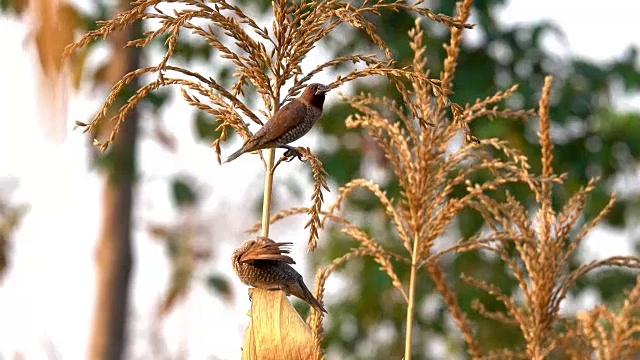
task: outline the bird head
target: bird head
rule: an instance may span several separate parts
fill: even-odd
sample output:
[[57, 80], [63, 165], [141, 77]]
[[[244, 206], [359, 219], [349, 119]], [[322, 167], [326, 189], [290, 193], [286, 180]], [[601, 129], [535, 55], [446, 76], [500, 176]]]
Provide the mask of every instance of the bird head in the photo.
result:
[[329, 90], [324, 84], [314, 83], [307, 86], [301, 97], [308, 103], [313, 105], [321, 109], [323, 105], [325, 99], [325, 95]]
[[312, 90], [314, 90], [314, 95], [316, 95], [317, 96], [322, 94], [323, 95], [329, 91], [329, 90], [325, 85], [316, 83], [316, 84], [309, 85], [313, 87]]

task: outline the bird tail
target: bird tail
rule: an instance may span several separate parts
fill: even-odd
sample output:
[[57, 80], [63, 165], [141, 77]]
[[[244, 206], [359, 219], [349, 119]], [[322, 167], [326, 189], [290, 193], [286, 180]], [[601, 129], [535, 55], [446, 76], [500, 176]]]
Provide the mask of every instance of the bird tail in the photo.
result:
[[226, 159], [224, 163], [227, 163], [232, 161], [242, 155], [245, 151], [245, 147], [243, 146], [242, 148], [235, 152]]
[[260, 137], [252, 137], [237, 151], [230, 155], [224, 163], [228, 163], [228, 162], [232, 161], [243, 154], [247, 152], [251, 152], [262, 148], [261, 146]]
[[310, 305], [317, 310], [315, 311], [327, 313], [326, 309], [322, 305], [314, 296], [309, 290], [306, 286], [302, 280], [300, 280], [297, 285], [299, 286], [294, 286], [296, 293], [292, 293], [292, 295], [296, 296], [310, 304]]

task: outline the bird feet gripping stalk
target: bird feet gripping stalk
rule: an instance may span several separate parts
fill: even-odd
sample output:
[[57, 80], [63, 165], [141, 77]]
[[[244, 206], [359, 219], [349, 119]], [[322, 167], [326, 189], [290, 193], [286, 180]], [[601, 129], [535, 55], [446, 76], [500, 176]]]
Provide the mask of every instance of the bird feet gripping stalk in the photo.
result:
[[295, 148], [287, 146], [287, 151], [283, 154], [282, 158], [284, 159], [283, 161], [289, 162], [296, 158], [301, 162], [305, 161], [304, 157], [298, 149], [299, 148]]

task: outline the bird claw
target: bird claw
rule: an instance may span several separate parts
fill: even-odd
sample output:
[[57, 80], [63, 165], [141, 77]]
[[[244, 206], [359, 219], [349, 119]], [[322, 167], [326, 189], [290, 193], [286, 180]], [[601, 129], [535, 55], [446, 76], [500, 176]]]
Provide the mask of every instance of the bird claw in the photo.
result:
[[298, 150], [297, 148], [288, 148], [286, 152], [283, 155], [286, 159], [283, 161], [290, 162], [295, 158], [299, 158], [297, 159], [304, 162], [304, 159], [302, 155]]

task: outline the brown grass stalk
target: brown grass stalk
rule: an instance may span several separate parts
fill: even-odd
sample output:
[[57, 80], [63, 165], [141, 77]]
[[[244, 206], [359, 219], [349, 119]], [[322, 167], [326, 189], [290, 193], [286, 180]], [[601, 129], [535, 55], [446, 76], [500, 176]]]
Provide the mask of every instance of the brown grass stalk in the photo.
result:
[[274, 160], [275, 150], [270, 148], [267, 152], [265, 179], [263, 197], [263, 205], [261, 227], [261, 236], [268, 238], [269, 236], [269, 227], [270, 211], [272, 192], [273, 176], [274, 174], [272, 170], [274, 167]]
[[420, 241], [416, 233], [413, 238], [413, 247], [411, 251], [411, 262], [409, 284], [409, 293], [407, 301], [406, 321], [405, 340], [405, 348], [404, 359], [411, 359], [412, 355], [411, 350], [413, 335], [413, 322], [415, 310], [414, 311], [415, 303], [415, 291], [419, 258], [418, 253]]

